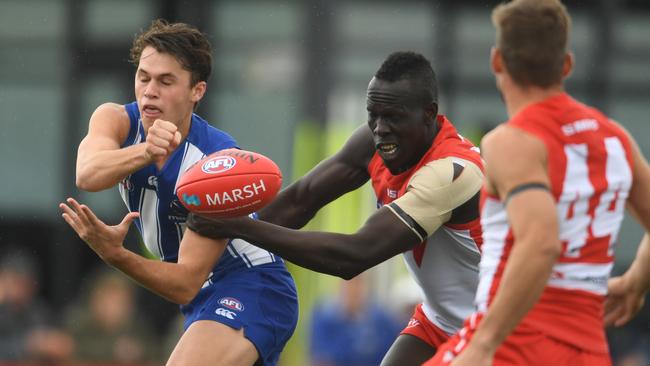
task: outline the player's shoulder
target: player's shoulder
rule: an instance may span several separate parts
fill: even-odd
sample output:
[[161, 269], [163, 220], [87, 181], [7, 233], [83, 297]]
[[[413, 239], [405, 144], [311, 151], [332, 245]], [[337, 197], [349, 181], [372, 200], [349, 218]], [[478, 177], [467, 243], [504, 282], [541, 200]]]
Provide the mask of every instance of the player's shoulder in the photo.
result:
[[500, 152], [504, 154], [515, 154], [519, 151], [526, 150], [544, 148], [543, 143], [540, 138], [534, 135], [529, 132], [515, 126], [508, 124], [501, 124], [485, 135], [481, 141], [481, 150], [484, 154], [492, 152]]
[[482, 142], [488, 141], [492, 140], [499, 141], [503, 139], [516, 139], [520, 137], [530, 135], [528, 132], [522, 129], [517, 126], [510, 123], [501, 123], [494, 128], [490, 131], [483, 137]]
[[447, 186], [453, 183], [456, 184], [480, 185], [483, 179], [483, 175], [481, 167], [469, 160], [451, 156], [430, 161], [419, 168], [412, 177], [409, 183], [410, 188], [416, 188], [423, 185], [429, 189], [434, 189]]
[[449, 184], [453, 179], [454, 171], [453, 162], [453, 158], [449, 157], [432, 160], [421, 166], [414, 173], [410, 180], [410, 185], [413, 186], [415, 182], [422, 181], [427, 182], [427, 186], [438, 187]]
[[610, 130], [613, 130], [615, 134], [629, 141], [634, 141], [632, 134], [618, 121], [608, 117], [604, 116], [602, 124], [604, 124], [608, 126]]
[[367, 169], [375, 153], [374, 142], [372, 132], [366, 125], [360, 125], [351, 135], [338, 153], [334, 157], [337, 161], [363, 170]]
[[116, 103], [111, 102], [107, 102], [100, 105], [96, 108], [93, 114], [93, 117], [110, 119], [111, 120], [115, 120], [117, 119], [127, 121], [129, 120], [129, 116], [127, 111], [124, 105]]
[[130, 130], [131, 130], [131, 123], [129, 114], [124, 105], [113, 103], [104, 103], [97, 107], [90, 118], [88, 135], [109, 137], [121, 144], [126, 140]]

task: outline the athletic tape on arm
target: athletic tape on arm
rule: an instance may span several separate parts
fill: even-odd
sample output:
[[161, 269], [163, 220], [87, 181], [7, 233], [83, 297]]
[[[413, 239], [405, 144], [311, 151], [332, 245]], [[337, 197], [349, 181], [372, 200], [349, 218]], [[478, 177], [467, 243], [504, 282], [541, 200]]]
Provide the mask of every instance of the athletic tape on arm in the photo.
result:
[[526, 190], [535, 189], [547, 190], [550, 194], [551, 191], [548, 185], [544, 183], [534, 182], [529, 183], [524, 183], [517, 186], [513, 188], [508, 192], [504, 201], [504, 205], [507, 205], [510, 199], [515, 195]]

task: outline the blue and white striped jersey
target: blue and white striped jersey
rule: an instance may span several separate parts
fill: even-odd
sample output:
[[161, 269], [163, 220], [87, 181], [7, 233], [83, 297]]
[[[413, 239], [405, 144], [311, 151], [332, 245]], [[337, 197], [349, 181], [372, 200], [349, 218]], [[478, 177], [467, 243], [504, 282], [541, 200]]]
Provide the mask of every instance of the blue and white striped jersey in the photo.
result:
[[[171, 155], [160, 171], [155, 164], [146, 166], [127, 177], [119, 185], [120, 194], [130, 212], [140, 212], [140, 217], [135, 222], [147, 248], [155, 255], [166, 262], [176, 262], [188, 212], [176, 197], [176, 185], [179, 178], [192, 164], [209, 154], [223, 149], [237, 147], [236, 141], [228, 134], [210, 125], [198, 115], [193, 114], [188, 135], [177, 149]], [[284, 268], [282, 260], [269, 252], [240, 239], [233, 239], [229, 243], [224, 254], [215, 267], [213, 273], [225, 271], [231, 272], [263, 264], [273, 263]], [[136, 101], [124, 106], [130, 118], [130, 132], [122, 147], [126, 147], [144, 142], [145, 136]]]

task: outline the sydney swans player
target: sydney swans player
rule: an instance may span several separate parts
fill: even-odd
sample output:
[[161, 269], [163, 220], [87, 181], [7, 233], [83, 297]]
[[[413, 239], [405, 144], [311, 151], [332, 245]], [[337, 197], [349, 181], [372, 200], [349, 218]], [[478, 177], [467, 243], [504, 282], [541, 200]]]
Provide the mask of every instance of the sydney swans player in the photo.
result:
[[599, 111], [575, 100], [564, 91], [563, 82], [573, 67], [573, 57], [567, 50], [570, 19], [565, 7], [557, 0], [516, 0], [496, 7], [493, 13], [493, 22], [497, 28], [496, 46], [492, 49], [491, 64], [510, 119], [483, 138], [483, 155], [486, 161], [486, 185], [481, 204], [481, 218], [484, 240], [476, 302], [478, 311], [468, 319], [464, 328], [441, 348], [433, 360], [425, 365], [482, 366], [492, 365], [561, 366], [611, 366], [603, 320], [603, 305], [614, 258], [614, 249], [626, 204], [646, 229], [650, 228], [650, 170], [632, 137], [618, 124]]
[[[190, 365], [274, 365], [297, 323], [297, 296], [293, 281], [280, 258], [243, 240], [212, 240], [183, 229], [188, 212], [176, 198], [176, 184], [187, 169], [205, 156], [219, 150], [236, 147], [236, 142], [227, 134], [211, 126], [193, 111], [204, 94], [212, 63], [210, 44], [205, 36], [193, 27], [179, 23], [172, 24], [156, 21], [151, 28], [135, 39], [132, 51], [132, 60], [137, 66], [135, 81], [136, 102], [123, 105], [109, 103], [99, 106], [90, 119], [88, 133], [79, 146], [77, 165], [77, 185], [83, 190], [98, 191], [119, 183], [120, 194], [130, 212], [118, 226], [108, 226], [99, 220], [88, 207], [70, 199], [61, 206], [64, 219], [103, 260], [162, 297], [179, 304], [185, 317], [185, 331], [169, 359], [167, 366]], [[161, 260], [150, 260], [123, 248], [123, 241], [132, 220], [136, 224], [148, 249]]]
[[[433, 355], [437, 347], [462, 325], [462, 319], [473, 311], [472, 301], [478, 280], [478, 266], [481, 228], [478, 217], [478, 198], [483, 176], [481, 159], [477, 148], [457, 133], [452, 123], [444, 116], [438, 114], [436, 78], [429, 61], [421, 55], [413, 52], [396, 52], [386, 59], [370, 82], [367, 91], [368, 124], [357, 129], [338, 153], [322, 162], [306, 175], [278, 195], [277, 199], [258, 214], [265, 222], [242, 219], [213, 222], [191, 216], [187, 223], [201, 234], [216, 237], [240, 237], [251, 240], [301, 266], [324, 273], [350, 278], [379, 263], [402, 253], [410, 271], [422, 289], [425, 297], [424, 302], [416, 307], [412, 320], [395, 342], [384, 359], [382, 365], [419, 365]], [[294, 231], [270, 223], [296, 229], [302, 227], [326, 204], [368, 182], [372, 181], [379, 207], [358, 232], [348, 235], [333, 233]]]

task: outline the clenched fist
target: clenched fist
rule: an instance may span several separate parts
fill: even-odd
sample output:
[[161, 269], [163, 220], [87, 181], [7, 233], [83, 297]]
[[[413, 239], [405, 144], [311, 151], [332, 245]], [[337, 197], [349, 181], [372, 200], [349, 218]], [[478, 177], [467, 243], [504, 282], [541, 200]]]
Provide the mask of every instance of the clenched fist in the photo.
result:
[[176, 125], [171, 122], [159, 119], [157, 119], [149, 129], [148, 128], [146, 139], [145, 157], [150, 160], [156, 162], [164, 161], [180, 143], [181, 139], [181, 135]]

